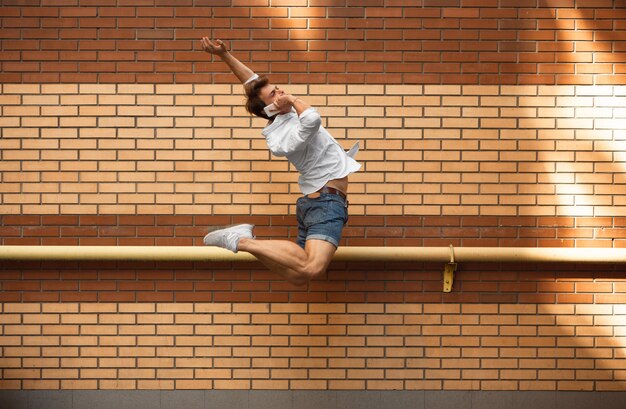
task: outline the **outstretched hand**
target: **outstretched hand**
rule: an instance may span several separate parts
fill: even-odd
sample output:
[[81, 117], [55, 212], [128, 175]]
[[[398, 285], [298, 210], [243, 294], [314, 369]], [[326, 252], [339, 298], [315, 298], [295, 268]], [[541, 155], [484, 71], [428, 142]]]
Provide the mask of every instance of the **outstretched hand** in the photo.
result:
[[201, 39], [202, 47], [204, 51], [210, 54], [221, 56], [228, 52], [226, 45], [222, 40], [217, 40], [213, 43], [208, 37], [204, 37]]

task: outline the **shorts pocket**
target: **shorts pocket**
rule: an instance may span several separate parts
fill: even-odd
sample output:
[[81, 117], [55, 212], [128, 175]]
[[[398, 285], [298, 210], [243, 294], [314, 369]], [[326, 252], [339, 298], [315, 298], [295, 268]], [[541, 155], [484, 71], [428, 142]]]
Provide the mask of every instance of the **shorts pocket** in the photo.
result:
[[309, 203], [306, 209], [303, 209], [303, 223], [306, 228], [326, 221], [328, 217], [328, 213], [330, 204], [328, 201], [316, 200]]

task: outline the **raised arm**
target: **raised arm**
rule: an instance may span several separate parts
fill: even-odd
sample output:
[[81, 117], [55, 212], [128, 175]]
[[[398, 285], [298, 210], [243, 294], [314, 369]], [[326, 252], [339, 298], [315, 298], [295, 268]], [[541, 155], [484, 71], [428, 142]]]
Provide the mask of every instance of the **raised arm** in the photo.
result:
[[202, 37], [202, 46], [204, 51], [210, 54], [215, 55], [222, 59], [241, 82], [244, 83], [254, 75], [256, 74], [249, 68], [233, 56], [228, 50], [225, 43], [219, 39], [213, 42], [207, 37]]

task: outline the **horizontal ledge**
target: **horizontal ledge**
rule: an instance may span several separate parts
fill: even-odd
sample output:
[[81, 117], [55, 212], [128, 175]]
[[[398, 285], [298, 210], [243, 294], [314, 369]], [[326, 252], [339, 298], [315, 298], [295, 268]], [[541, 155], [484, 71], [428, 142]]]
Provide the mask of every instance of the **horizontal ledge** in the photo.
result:
[[[233, 253], [227, 250], [215, 247], [186, 246], [0, 246], [0, 260], [87, 260], [110, 261], [181, 261], [248, 262], [258, 260], [248, 252]], [[516, 247], [454, 247], [454, 262], [507, 262], [550, 263], [626, 263], [626, 249], [606, 248], [538, 248]], [[398, 262], [441, 262], [446, 263], [451, 261], [451, 249], [447, 247], [339, 247], [332, 261], [375, 261]]]

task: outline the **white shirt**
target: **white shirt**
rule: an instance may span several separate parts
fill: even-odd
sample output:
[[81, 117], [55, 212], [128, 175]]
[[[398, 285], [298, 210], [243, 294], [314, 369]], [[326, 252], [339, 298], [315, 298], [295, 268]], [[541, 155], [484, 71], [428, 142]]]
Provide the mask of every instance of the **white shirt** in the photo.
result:
[[[267, 125], [262, 132], [266, 139], [267, 144], [272, 154], [278, 157], [286, 157], [296, 168], [300, 172], [299, 185], [304, 196], [320, 189], [330, 180], [342, 178], [359, 170], [362, 166], [353, 159], [359, 148], [358, 142], [346, 153], [325, 128], [321, 126], [321, 119], [319, 113], [313, 108], [307, 108], [299, 117], [293, 107], [290, 113], [277, 115], [273, 122]], [[259, 77], [255, 72], [244, 84], [245, 85]]]
[[315, 192], [324, 186], [330, 180], [342, 178], [359, 170], [361, 165], [353, 159], [358, 149], [358, 142], [347, 153], [321, 124], [321, 118], [316, 109], [311, 107], [302, 112], [299, 117], [293, 108], [289, 113], [277, 115], [273, 122], [267, 125], [262, 132], [266, 139], [267, 144], [272, 154], [278, 157], [286, 157], [296, 168], [300, 174], [298, 182], [301, 190], [304, 195]]

